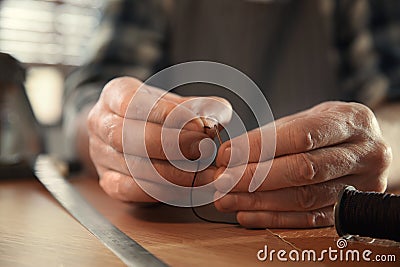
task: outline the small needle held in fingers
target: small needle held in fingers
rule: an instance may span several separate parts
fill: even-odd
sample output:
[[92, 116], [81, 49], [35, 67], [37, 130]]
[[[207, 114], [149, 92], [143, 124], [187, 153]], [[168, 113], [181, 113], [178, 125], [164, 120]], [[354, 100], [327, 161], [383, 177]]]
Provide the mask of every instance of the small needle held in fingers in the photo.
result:
[[[210, 134], [214, 135], [214, 131], [218, 139], [219, 145], [223, 145], [221, 144], [223, 143], [219, 132], [218, 126], [219, 124], [217, 120], [211, 117], [200, 117], [201, 121], [202, 120], [204, 127], [204, 131], [207, 135], [207, 133], [212, 133]], [[214, 126], [211, 126], [212, 125]], [[208, 132], [209, 131], [211, 132]]]
[[223, 143], [219, 132], [218, 127], [217, 125], [214, 125], [214, 129], [218, 139], [220, 145], [222, 145], [222, 143]]
[[215, 133], [217, 137], [219, 144], [220, 145], [222, 145], [222, 142], [223, 144], [218, 128], [217, 124], [216, 126], [215, 124], [212, 129], [209, 125], [208, 127], [206, 124], [204, 127], [204, 131], [206, 134], [208, 130], [212, 130], [213, 128], [213, 130]]

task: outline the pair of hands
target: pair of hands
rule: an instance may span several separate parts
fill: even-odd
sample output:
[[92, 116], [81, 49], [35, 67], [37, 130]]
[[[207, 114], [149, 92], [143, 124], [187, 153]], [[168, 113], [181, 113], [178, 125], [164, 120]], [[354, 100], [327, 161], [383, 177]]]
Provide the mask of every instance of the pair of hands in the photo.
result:
[[[338, 102], [326, 102], [307, 110], [275, 121], [276, 133], [276, 150], [274, 156], [269, 153], [261, 153], [263, 144], [261, 136], [270, 132], [271, 128], [267, 125], [235, 138], [240, 150], [247, 147], [241, 148], [240, 138], [247, 138], [250, 146], [249, 160], [231, 156], [230, 147], [235, 140], [226, 141], [218, 150], [216, 164], [198, 173], [195, 186], [204, 185], [216, 180], [217, 196], [232, 184], [232, 179], [244, 168], [240, 180], [232, 190], [214, 203], [215, 207], [222, 212], [236, 212], [238, 222], [245, 227], [302, 228], [327, 226], [333, 224], [333, 207], [338, 193], [344, 185], [349, 184], [366, 191], [384, 191], [386, 187], [388, 167], [391, 161], [391, 150], [383, 140], [377, 121], [371, 110], [361, 104]], [[157, 175], [151, 166], [163, 177], [173, 183], [183, 186], [191, 186], [194, 174], [174, 167], [167, 158], [162, 148], [161, 132], [168, 115], [181, 104], [190, 102], [191, 97], [183, 97], [170, 93], [162, 96], [146, 118], [152, 98], [162, 95], [165, 91], [149, 87], [139, 93], [143, 95], [143, 101], [138, 102], [133, 109], [127, 110], [133, 95], [137, 93], [142, 83], [134, 78], [118, 78], [107, 84], [99, 100], [90, 113], [88, 121], [90, 154], [100, 178], [100, 185], [113, 198], [131, 202], [157, 202], [145, 193], [132, 177], [124, 157], [125, 151], [129, 164], [138, 164], [140, 172], [134, 172], [143, 183], [148, 183], [162, 191], [165, 185], [155, 183]], [[182, 153], [187, 159], [195, 159], [200, 156], [199, 145], [200, 141], [210, 137], [210, 133], [204, 133], [204, 120], [194, 119], [185, 125], [179, 133], [179, 146]], [[223, 124], [229, 122], [231, 114], [230, 105], [225, 100], [216, 98], [201, 98], [189, 104], [189, 109], [201, 116], [214, 118]], [[255, 192], [250, 193], [248, 189], [256, 168], [270, 169], [264, 180]], [[124, 151], [122, 135], [123, 123], [139, 132], [146, 132], [123, 141], [129, 144]], [[173, 124], [167, 125], [166, 131], [177, 131]], [[172, 155], [174, 160], [180, 160], [179, 155]]]

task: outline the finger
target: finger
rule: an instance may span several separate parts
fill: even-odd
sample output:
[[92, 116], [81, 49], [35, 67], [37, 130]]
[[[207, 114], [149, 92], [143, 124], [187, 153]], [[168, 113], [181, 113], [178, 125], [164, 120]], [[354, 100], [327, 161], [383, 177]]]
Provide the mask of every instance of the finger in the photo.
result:
[[[285, 121], [276, 125], [276, 150], [269, 137], [275, 135], [275, 129], [272, 124], [267, 125], [261, 128], [251, 131], [246, 134], [236, 138], [235, 147], [231, 147], [232, 140], [225, 142], [218, 151], [217, 162], [218, 166], [239, 165], [248, 162], [254, 162], [265, 161], [274, 157], [291, 154], [305, 152], [328, 146], [339, 144], [360, 138], [366, 138], [370, 135], [377, 134], [376, 120], [372, 112], [367, 108], [359, 104], [334, 102], [335, 104], [330, 103], [318, 106], [302, 114], [303, 116], [296, 117], [292, 120]], [[244, 152], [250, 150], [248, 159], [241, 156]], [[249, 139], [249, 147], [247, 147], [245, 139]], [[239, 153], [232, 153], [235, 148]]]
[[[174, 184], [182, 186], [191, 187], [193, 182], [195, 173], [187, 171], [182, 170], [174, 166], [167, 161], [159, 160], [151, 160], [144, 158], [139, 158], [132, 156], [126, 155], [126, 161], [129, 167], [130, 172], [132, 176], [138, 178], [142, 180], [150, 181], [154, 183], [165, 183], [165, 179], [166, 180]], [[216, 170], [216, 168], [212, 166], [204, 170], [197, 172], [196, 181], [196, 186], [200, 186], [205, 185], [213, 181], [213, 176]], [[192, 164], [197, 165], [196, 162]]]
[[188, 97], [184, 97], [174, 93], [170, 91], [165, 91], [167, 90], [162, 89], [142, 83], [141, 88], [142, 90], [146, 91], [150, 94], [157, 96], [161, 96], [164, 99], [171, 102], [178, 103], [179, 103], [185, 100]]
[[[240, 192], [236, 193], [230, 193], [218, 199], [215, 203], [215, 207], [222, 212], [251, 211], [310, 211], [333, 205], [336, 201], [339, 191], [350, 181], [347, 177], [339, 180], [342, 181], [331, 181], [324, 183], [306, 186], [286, 188], [277, 190], [248, 193], [244, 193]], [[216, 199], [222, 193], [216, 192]]]
[[[91, 141], [91, 147], [95, 147], [95, 149], [91, 148], [94, 162], [96, 166], [100, 166], [104, 169], [115, 171], [127, 176], [131, 176], [156, 183], [162, 183], [164, 179], [174, 184], [190, 187], [194, 177], [194, 172], [189, 172], [181, 170], [177, 168], [167, 161], [161, 160], [150, 160], [150, 159], [127, 155], [118, 152], [105, 144], [99, 138], [93, 138]], [[196, 184], [198, 186], [204, 185], [212, 182], [215, 171], [215, 167], [211, 167], [197, 173]], [[197, 162], [192, 164], [197, 166]]]
[[[183, 103], [186, 107], [201, 117], [208, 119], [217, 123], [217, 126], [221, 125], [223, 126], [229, 123], [231, 119], [232, 115], [232, 107], [230, 103], [226, 99], [219, 97], [213, 96], [208, 97], [195, 97], [187, 98]], [[212, 127], [213, 125], [207, 125]]]
[[[257, 163], [251, 163], [247, 165], [243, 172], [243, 166], [227, 168], [223, 171], [219, 170], [219, 176], [216, 181], [216, 188], [222, 192], [226, 192], [232, 187], [234, 182], [240, 178], [237, 184], [233, 187], [232, 192], [247, 192], [256, 190], [261, 191], [273, 190], [290, 187], [321, 183], [330, 180], [345, 176], [364, 172], [369, 166], [359, 162], [368, 162], [373, 163], [373, 154], [366, 151], [362, 151], [359, 144], [344, 144], [338, 146], [319, 149], [303, 153], [289, 155], [276, 158], [272, 161]], [[258, 188], [253, 188], [252, 183], [260, 184]]]
[[164, 122], [173, 109], [177, 109], [176, 114], [180, 115], [169, 119], [169, 125], [164, 126], [169, 127], [182, 128], [188, 121], [187, 129], [202, 131], [202, 126], [201, 122], [190, 109], [186, 108], [179, 104], [186, 99], [175, 94], [147, 85], [136, 79], [128, 77], [121, 77], [110, 81], [104, 88], [101, 95], [100, 100], [105, 103], [105, 108], [122, 118], [126, 117], [131, 119], [147, 121], [155, 123], [164, 124]]
[[299, 212], [290, 212], [268, 211], [239, 211], [237, 214], [237, 219], [239, 223], [243, 226], [247, 228], [313, 228], [318, 227], [329, 226], [333, 225], [334, 221], [333, 212], [333, 206], [323, 208], [311, 211]]
[[[243, 144], [247, 144], [245, 139], [252, 139], [257, 138], [261, 140], [262, 138], [261, 133], [265, 132], [264, 136], [266, 136], [270, 138], [276, 135], [275, 128], [295, 119], [306, 117], [309, 111], [305, 110], [294, 114], [283, 117], [275, 121], [269, 123], [263, 127], [264, 131], [262, 131], [258, 128], [251, 131], [247, 133], [249, 135], [244, 135], [240, 136], [233, 140], [229, 140], [223, 143], [219, 148], [216, 160], [216, 164], [218, 167], [225, 166], [234, 166], [246, 161], [246, 159], [238, 159], [232, 155], [232, 141], [237, 140], [238, 147], [235, 145], [237, 152], [238, 157], [244, 154], [239, 150], [245, 151], [247, 146], [243, 147]], [[268, 155], [264, 156], [264, 158], [268, 159], [273, 157], [273, 153], [275, 153], [275, 147], [271, 147], [270, 149], [263, 148]], [[271, 145], [275, 143], [275, 140], [271, 140], [268, 144]], [[258, 154], [258, 159], [261, 160], [260, 154]], [[260, 141], [255, 143], [261, 143]], [[264, 141], [267, 142], [267, 140]]]
[[[195, 131], [204, 131], [205, 122], [212, 120], [217, 125], [225, 125], [230, 121], [232, 114], [232, 108], [227, 100], [217, 97], [188, 97], [182, 100], [178, 103], [175, 103], [161, 99], [157, 99], [155, 100], [145, 94], [137, 93], [134, 98], [128, 111], [127, 114], [135, 114], [139, 113], [142, 117], [128, 116], [129, 118], [134, 119], [144, 120], [160, 124], [166, 127], [180, 129], [182, 128]], [[143, 114], [149, 114], [147, 119], [143, 118]]]
[[[182, 195], [178, 193], [181, 191], [173, 185], [156, 183], [150, 181], [137, 178], [133, 179], [133, 178], [111, 170], [106, 170], [99, 168], [100, 180], [100, 184], [104, 191], [110, 196], [115, 199], [127, 202], [157, 202], [161, 200], [166, 203], [176, 203], [182, 200]], [[154, 195], [157, 199], [150, 197]]]
[[[232, 114], [232, 107], [228, 101], [219, 97], [182, 97], [145, 84], [136, 79], [127, 77], [115, 79], [108, 83], [103, 90], [101, 98], [105, 101], [107, 107], [113, 112], [121, 117], [125, 117], [136, 120], [143, 120], [155, 123], [163, 124], [168, 121], [166, 127], [182, 128], [188, 121], [190, 129], [201, 131], [203, 126], [198, 116], [214, 117], [218, 122], [225, 124], [229, 122]], [[168, 120], [167, 116], [173, 116]], [[174, 117], [173, 113], [177, 114]]]
[[181, 102], [173, 102], [156, 95], [150, 95], [146, 92], [138, 91], [133, 97], [126, 112], [123, 117], [130, 119], [151, 122], [162, 125], [169, 128], [181, 129], [183, 128], [195, 131], [203, 131], [204, 124], [199, 117], [199, 115], [186, 104], [188, 100], [181, 99]]
[[113, 198], [116, 199], [127, 202], [158, 202], [156, 200], [145, 193], [131, 177], [115, 171], [111, 170], [103, 169], [101, 166], [98, 171], [100, 178], [99, 184], [107, 194]]
[[[110, 196], [115, 199], [127, 202], [159, 202], [157, 200], [147, 194], [146, 191], [152, 193], [152, 195], [157, 196], [165, 201], [169, 202], [173, 202], [179, 199], [180, 196], [176, 194], [176, 193], [171, 186], [138, 179], [139, 178], [133, 179], [132, 177], [124, 175], [120, 173], [109, 170], [100, 171], [101, 174], [100, 179], [100, 184], [104, 191]], [[136, 182], [140, 180], [140, 185]]]
[[122, 153], [119, 152], [104, 142], [99, 138], [97, 136], [93, 136], [93, 137], [89, 139], [89, 150], [90, 156], [95, 166], [99, 166], [105, 169], [109, 169], [121, 173], [125, 175], [130, 175], [129, 171]]
[[108, 144], [117, 151], [136, 156], [153, 158], [158, 159], [167, 159], [166, 152], [169, 160], [179, 160], [196, 159], [200, 157], [205, 158], [211, 157], [214, 153], [214, 147], [211, 142], [201, 142], [205, 139], [209, 139], [207, 135], [203, 132], [199, 132], [184, 130], [165, 128], [158, 124], [144, 122], [135, 120], [123, 119], [116, 115], [111, 115], [110, 119], [106, 117], [99, 121], [95, 121], [89, 125], [90, 132], [99, 137], [104, 143]]
[[101, 98], [105, 103], [107, 107], [115, 113], [122, 117], [124, 116], [132, 98], [138, 91], [144, 93], [149, 96], [160, 97], [167, 101], [178, 103], [184, 100], [184, 98], [176, 94], [151, 86], [147, 85], [143, 83], [139, 80], [132, 77], [120, 77], [112, 80], [106, 84], [102, 91]]
[[309, 211], [318, 209], [329, 206], [334, 205], [341, 190], [347, 185], [351, 185], [362, 191], [384, 192], [386, 186], [385, 179], [381, 179], [374, 175], [363, 174], [361, 175], [352, 175], [333, 180], [318, 184], [280, 189], [271, 191], [264, 191], [249, 193], [240, 192], [227, 194], [223, 196], [217, 190], [215, 198], [215, 207], [222, 212], [251, 211], [260, 211], [264, 210], [271, 211]]

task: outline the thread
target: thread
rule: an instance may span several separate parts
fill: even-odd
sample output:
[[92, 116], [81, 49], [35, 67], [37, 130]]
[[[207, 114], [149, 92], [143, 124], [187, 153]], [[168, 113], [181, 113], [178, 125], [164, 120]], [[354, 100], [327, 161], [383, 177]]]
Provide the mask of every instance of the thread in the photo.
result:
[[356, 189], [352, 186], [346, 186], [340, 193], [335, 208], [335, 227], [339, 236], [354, 235], [358, 235], [358, 236], [392, 240], [400, 242], [400, 196], [386, 193], [368, 192], [362, 192]]
[[[213, 223], [225, 224], [234, 225], [238, 226], [240, 224], [237, 222], [228, 221], [220, 220], [215, 220], [203, 217], [197, 212], [193, 205], [193, 190], [195, 183], [197, 177], [198, 171], [195, 171], [191, 186], [190, 195], [190, 201], [192, 213], [199, 219], [206, 222]], [[274, 232], [267, 228], [265, 230], [273, 236], [274, 236], [283, 242], [287, 244], [297, 251], [303, 251], [292, 243], [286, 240], [280, 235]], [[218, 129], [218, 126], [215, 124], [213, 127], [219, 143], [221, 146], [223, 142]], [[213, 129], [209, 126], [204, 124], [204, 129], [205, 133], [208, 130]], [[201, 162], [198, 162], [197, 169], [199, 169], [200, 163]]]
[[197, 218], [206, 222], [213, 223], [217, 223], [234, 225], [238, 225], [238, 223], [229, 221], [217, 220], [209, 219], [202, 216], [198, 213], [193, 205], [193, 189], [197, 176], [198, 172], [195, 172], [192, 182], [191, 186], [190, 195], [190, 200], [191, 208], [192, 212]]
[[[190, 204], [192, 212], [197, 218], [206, 222], [213, 223], [218, 223], [234, 225], [238, 225], [238, 223], [236, 222], [209, 219], [202, 216], [197, 212], [193, 205], [193, 190], [195, 183], [197, 177], [198, 171], [195, 171], [193, 179], [191, 184], [190, 197]], [[222, 144], [222, 140], [219, 133], [218, 126], [215, 124], [213, 128], [217, 136], [219, 144], [220, 145]], [[204, 133], [208, 130], [212, 129], [209, 125], [205, 124], [204, 127]], [[197, 169], [199, 169], [200, 164], [200, 160], [197, 165]], [[204, 120], [203, 123], [205, 123]]]

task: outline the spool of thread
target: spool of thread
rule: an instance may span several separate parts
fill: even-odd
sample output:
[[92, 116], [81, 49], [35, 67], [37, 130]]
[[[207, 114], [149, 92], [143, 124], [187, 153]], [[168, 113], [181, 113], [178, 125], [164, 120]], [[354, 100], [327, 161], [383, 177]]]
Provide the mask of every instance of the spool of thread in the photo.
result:
[[362, 192], [357, 190], [352, 186], [346, 186], [339, 194], [338, 200], [335, 206], [335, 227], [339, 236], [354, 235], [373, 238], [388, 239], [400, 242], [400, 196], [392, 194], [371, 192]]

